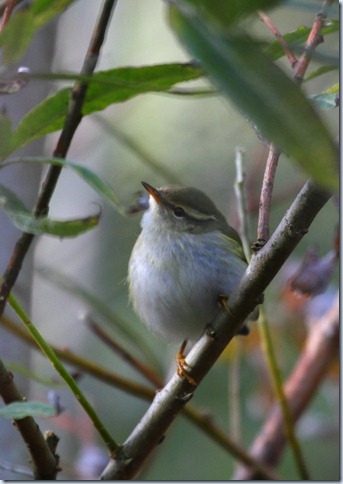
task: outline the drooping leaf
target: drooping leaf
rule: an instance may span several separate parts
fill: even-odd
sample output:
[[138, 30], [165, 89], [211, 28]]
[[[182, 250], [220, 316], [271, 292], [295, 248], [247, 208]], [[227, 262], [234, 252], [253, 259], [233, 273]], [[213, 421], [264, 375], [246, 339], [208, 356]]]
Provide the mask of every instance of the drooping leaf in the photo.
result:
[[39, 402], [14, 402], [0, 409], [0, 417], [12, 420], [14, 419], [17, 420], [22, 419], [29, 416], [36, 417], [50, 417], [58, 415], [53, 405], [45, 403]]
[[94, 228], [98, 223], [100, 217], [100, 213], [85, 218], [63, 221], [53, 220], [47, 217], [36, 217], [30, 212], [26, 208], [22, 201], [12, 192], [7, 188], [0, 184], [0, 205], [16, 227], [21, 231], [33, 234], [46, 234], [61, 237], [75, 237]]
[[205, 23], [199, 11], [195, 8], [189, 8], [188, 2], [179, 1], [170, 6], [170, 17], [172, 25], [180, 39], [195, 58], [199, 60], [208, 76], [221, 92], [231, 100], [256, 126], [265, 138], [272, 141], [289, 156], [295, 159], [302, 168], [318, 183], [331, 189], [337, 189], [337, 168], [338, 153], [323, 123], [300, 89], [279, 67], [272, 63], [268, 56], [264, 53], [259, 44], [237, 28], [222, 35], [221, 30], [217, 30], [214, 23]]
[[3, 50], [3, 59], [6, 64], [16, 62], [25, 52], [36, 32], [55, 16], [59, 14], [69, 7], [75, 0], [35, 0], [29, 8], [17, 12], [11, 16], [10, 20], [0, 34], [0, 46]]
[[[83, 109], [83, 114], [87, 115], [104, 109], [112, 104], [125, 101], [137, 95], [149, 92], [159, 92], [168, 91], [174, 84], [200, 78], [203, 74], [200, 68], [189, 64], [167, 64], [161, 65], [138, 67], [127, 67], [98, 72], [92, 76]], [[62, 128], [68, 109], [68, 104], [71, 88], [64, 88], [45, 100], [28, 113], [21, 121], [14, 133], [10, 150], [7, 154], [12, 152], [38, 137], [51, 133]]]
[[18, 158], [12, 159], [4, 163], [0, 164], [0, 169], [9, 165], [17, 163], [36, 163], [62, 166], [70, 169], [76, 173], [81, 178], [98, 194], [117, 211], [124, 214], [125, 210], [121, 204], [118, 197], [108, 183], [103, 180], [94, 172], [88, 168], [79, 164], [61, 158], [37, 157], [22, 157]]
[[49, 98], [43, 101], [34, 108], [26, 115], [22, 119], [13, 134], [10, 148], [6, 155], [18, 149], [33, 140], [47, 134], [58, 130], [62, 128], [65, 117], [67, 113], [69, 96], [71, 91], [71, 88], [66, 88], [59, 91]]

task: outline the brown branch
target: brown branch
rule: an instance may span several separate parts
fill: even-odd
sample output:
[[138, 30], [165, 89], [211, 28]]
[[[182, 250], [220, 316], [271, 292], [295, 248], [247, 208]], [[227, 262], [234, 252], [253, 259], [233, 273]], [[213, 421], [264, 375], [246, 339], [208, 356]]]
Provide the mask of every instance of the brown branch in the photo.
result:
[[0, 32], [3, 30], [5, 26], [8, 22], [11, 16], [14, 9], [19, 2], [18, 0], [7, 0], [6, 4], [5, 4], [0, 22]]
[[[59, 469], [58, 468], [55, 455], [51, 451], [38, 426], [32, 417], [26, 417], [20, 420], [14, 420], [15, 425], [22, 437], [29, 451], [33, 467], [34, 480], [54, 480]], [[13, 380], [13, 374], [7, 370], [0, 360], [0, 393], [5, 404], [24, 400], [16, 386]]]
[[[183, 411], [184, 416], [206, 434], [215, 442], [241, 462], [250, 467], [259, 475], [261, 479], [276, 480], [276, 476], [265, 466], [254, 459], [230, 438], [214, 420], [211, 416], [200, 411], [193, 406], [189, 405]], [[128, 379], [120, 376], [100, 366], [93, 362], [74, 353], [67, 349], [63, 349], [50, 345], [53, 350], [60, 359], [71, 364], [77, 368], [99, 380], [131, 395], [142, 399], [151, 402], [155, 395], [155, 391], [145, 386]], [[27, 332], [21, 327], [17, 325], [9, 318], [2, 316], [0, 321], [3, 326], [35, 349], [39, 349]]]
[[268, 16], [262, 11], [258, 11], [258, 13], [260, 17], [263, 22], [272, 33], [273, 33], [280, 44], [282, 48], [292, 67], [293, 68], [297, 62], [297, 58], [295, 56], [291, 51], [288, 44], [280, 32]]
[[156, 372], [150, 369], [150, 368], [143, 364], [135, 357], [124, 348], [116, 341], [88, 316], [87, 317], [87, 323], [92, 332], [102, 341], [110, 348], [116, 353], [127, 363], [157, 388], [162, 388], [164, 384], [163, 380], [158, 376]]
[[[76, 130], [82, 118], [82, 108], [89, 83], [82, 81], [74, 84], [70, 99], [65, 123], [53, 154], [54, 157], [65, 158]], [[100, 52], [111, 16], [113, 10], [118, 0], [105, 0], [102, 10], [91, 39], [80, 74], [84, 76], [89, 76], [93, 73], [99, 58]], [[0, 290], [0, 315], [3, 314], [7, 298], [15, 283], [21, 269], [24, 258], [31, 245], [34, 238], [34, 234], [23, 233], [17, 242], [5, 272]], [[42, 216], [47, 214], [49, 210], [49, 204], [61, 172], [63, 167], [54, 165], [49, 169], [43, 184], [34, 209], [34, 213], [37, 217]]]
[[[302, 81], [316, 48], [324, 40], [320, 35], [320, 31], [324, 24], [328, 9], [333, 0], [324, 0], [323, 6], [321, 12], [317, 14], [312, 28], [306, 43], [304, 53], [298, 61], [289, 50], [288, 46], [281, 34], [271, 20], [261, 10], [259, 13], [260, 17], [265, 24], [273, 33], [279, 41], [293, 68], [293, 78], [299, 83]], [[257, 236], [257, 240], [252, 249], [256, 251], [269, 239], [269, 232], [271, 204], [272, 195], [277, 166], [281, 151], [270, 142], [269, 149], [261, 192], [259, 210]]]
[[[338, 357], [339, 347], [339, 298], [337, 297], [332, 307], [317, 321], [313, 325], [302, 353], [295, 368], [285, 384], [285, 393], [295, 422], [297, 421], [307, 407], [322, 381], [325, 377], [332, 362]], [[251, 448], [250, 454], [262, 463], [275, 467], [279, 460], [286, 444], [283, 419], [279, 406], [275, 405], [272, 410], [268, 412], [269, 416]], [[234, 480], [252, 480], [256, 479], [256, 474], [248, 469], [240, 467], [234, 476]]]
[[[205, 333], [193, 347], [187, 357], [187, 362], [190, 368], [190, 376], [199, 384], [219, 357], [240, 328], [243, 322], [253, 310], [261, 295], [305, 234], [319, 211], [330, 198], [330, 194], [317, 187], [310, 180], [305, 185], [292, 205], [269, 241], [252, 259], [247, 270], [240, 283], [230, 297], [230, 313], [222, 311], [212, 322]], [[149, 409], [123, 445], [120, 453], [116, 459], [111, 459], [101, 477], [103, 480], [128, 479], [133, 478], [164, 435], [166, 431], [191, 398], [196, 388], [186, 379], [182, 379], [176, 373], [169, 382], [155, 397]]]
[[[49, 448], [33, 418], [28, 417], [24, 419], [16, 420], [15, 424], [22, 436], [30, 453], [36, 479], [55, 479], [57, 471], [55, 457]], [[88, 86], [86, 82], [76, 82], [73, 89], [64, 126], [53, 156], [65, 157], [76, 130], [82, 118], [82, 107]], [[7, 299], [15, 283], [21, 269], [25, 256], [29, 249], [34, 238], [33, 234], [23, 233], [15, 246], [4, 275], [0, 289], [0, 317], [3, 313]], [[81, 74], [90, 76], [94, 70], [99, 57], [100, 51], [116, 0], [105, 0], [104, 4], [87, 52]], [[49, 203], [52, 196], [61, 171], [61, 167], [53, 166], [48, 172], [34, 210], [36, 216], [45, 215], [49, 209]], [[13, 381], [13, 376], [0, 361], [0, 394], [6, 404], [16, 401], [24, 400]]]
[[262, 246], [269, 240], [269, 225], [271, 206], [272, 194], [278, 161], [281, 153], [280, 150], [272, 144], [270, 146], [265, 169], [261, 192], [259, 208], [257, 232], [257, 245]]
[[305, 46], [305, 49], [301, 57], [298, 61], [294, 67], [293, 73], [294, 77], [298, 82], [302, 81], [312, 58], [315, 50], [318, 45], [324, 41], [323, 36], [319, 33], [324, 25], [328, 10], [331, 5], [333, 0], [324, 0], [323, 5], [321, 11], [317, 14], [313, 25]]

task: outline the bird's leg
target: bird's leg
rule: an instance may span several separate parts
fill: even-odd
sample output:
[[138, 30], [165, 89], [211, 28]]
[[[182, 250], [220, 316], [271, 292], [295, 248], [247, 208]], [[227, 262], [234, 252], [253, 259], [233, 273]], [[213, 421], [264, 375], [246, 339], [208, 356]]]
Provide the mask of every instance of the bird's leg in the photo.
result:
[[[228, 304], [228, 296], [224, 294], [219, 294], [218, 300], [220, 307], [226, 311], [234, 318], [233, 313], [232, 313]], [[238, 330], [236, 334], [245, 336], [249, 334], [250, 330], [247, 324], [243, 324], [243, 326]]]
[[189, 374], [185, 368], [186, 367], [191, 368], [186, 361], [186, 357], [184, 355], [184, 351], [186, 347], [187, 343], [187, 339], [185, 340], [184, 340], [176, 356], [177, 366], [177, 375], [181, 378], [183, 377], [187, 379], [187, 380], [191, 385], [195, 386], [197, 385], [195, 381]]
[[226, 311], [232, 316], [234, 316], [233, 315], [228, 305], [228, 299], [229, 299], [227, 295], [221, 293], [218, 297], [218, 303], [220, 307]]

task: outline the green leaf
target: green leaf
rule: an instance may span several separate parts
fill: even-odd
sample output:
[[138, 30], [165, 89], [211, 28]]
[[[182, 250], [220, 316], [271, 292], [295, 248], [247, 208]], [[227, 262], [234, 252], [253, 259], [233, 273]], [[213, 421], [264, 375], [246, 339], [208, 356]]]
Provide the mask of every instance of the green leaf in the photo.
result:
[[340, 85], [336, 84], [324, 92], [320, 94], [311, 96], [310, 98], [313, 103], [320, 109], [324, 109], [327, 110], [336, 108], [339, 104], [339, 86]]
[[75, 237], [94, 228], [98, 223], [100, 217], [100, 213], [84, 218], [65, 221], [61, 221], [53, 220], [47, 217], [35, 217], [32, 213], [28, 211], [23, 203], [15, 194], [5, 187], [0, 184], [0, 205], [18, 229], [25, 232], [33, 234], [46, 234], [61, 237]]
[[[284, 40], [286, 41], [289, 46], [291, 50], [298, 47], [306, 42], [311, 31], [311, 28], [303, 26], [299, 26], [296, 30], [290, 32], [283, 35]], [[266, 47], [265, 51], [273, 60], [277, 60], [285, 55], [281, 45], [279, 41], [275, 40]], [[339, 31], [340, 24], [338, 20], [333, 19], [327, 21], [325, 26], [321, 29], [321, 34], [325, 36]]]
[[11, 120], [7, 116], [2, 113], [0, 113], [0, 157], [5, 154], [10, 150], [11, 144], [12, 135], [11, 124]]
[[323, 65], [311, 72], [304, 80], [306, 82], [329, 72], [339, 69], [337, 65]]
[[17, 163], [36, 163], [54, 165], [58, 165], [72, 170], [81, 178], [97, 193], [118, 212], [124, 214], [125, 210], [119, 199], [109, 184], [102, 180], [98, 175], [88, 168], [73, 162], [61, 158], [39, 157], [23, 157], [12, 159], [4, 163], [0, 164], [0, 169], [9, 165]]
[[34, 35], [38, 30], [56, 15], [64, 11], [74, 0], [35, 0], [30, 8], [20, 11], [11, 16], [10, 20], [0, 34], [0, 46], [3, 50], [3, 59], [6, 64], [15, 63], [24, 54]]
[[163, 65], [137, 67], [127, 67], [115, 69], [105, 72], [98, 72], [93, 77], [88, 90], [83, 110], [84, 114], [90, 114], [94, 112], [102, 110], [112, 104], [126, 101], [138, 95], [150, 92], [163, 92], [167, 91], [173, 86], [178, 83], [197, 79], [203, 76], [202, 70], [198, 67], [188, 64], [165, 64]]
[[57, 412], [54, 406], [50, 404], [38, 402], [14, 402], [0, 409], [0, 417], [12, 420], [14, 419], [17, 420], [22, 419], [29, 416], [36, 417], [49, 417], [56, 416]]
[[179, 37], [194, 57], [198, 59], [208, 76], [221, 92], [233, 102], [257, 127], [265, 139], [271, 140], [289, 156], [295, 159], [298, 163], [317, 183], [331, 189], [338, 188], [338, 153], [323, 123], [300, 89], [280, 68], [276, 66], [262, 50], [257, 42], [238, 30], [227, 32], [225, 36], [211, 25], [205, 23], [197, 9], [182, 8], [185, 3], [181, 2], [170, 6], [170, 20]]
[[22, 119], [12, 136], [12, 141], [6, 155], [16, 150], [35, 139], [58, 130], [62, 128], [65, 117], [67, 113], [69, 97], [71, 92], [71, 88], [66, 88], [57, 92], [56, 94], [39, 104], [25, 116]]
[[[195, 7], [199, 14], [207, 21], [215, 23], [217, 27], [223, 28], [224, 31], [230, 26], [238, 21], [243, 19], [249, 15], [256, 12], [259, 9], [267, 9], [280, 3], [280, 0], [232, 0], [228, 1], [218, 0], [185, 0], [181, 3], [185, 6], [185, 9], [191, 9]], [[175, 1], [177, 4], [182, 2]]]
[[[162, 92], [167, 91], [177, 83], [197, 79], [203, 75], [201, 68], [186, 64], [165, 64], [145, 67], [127, 67], [98, 72], [89, 79], [89, 87], [83, 108], [83, 114], [88, 115], [94, 112], [102, 110], [112, 104], [125, 101], [137, 95], [149, 92]], [[14, 133], [11, 146], [7, 154], [16, 150], [31, 141], [39, 137], [53, 132], [62, 128], [67, 112], [71, 88], [64, 88], [38, 105], [22, 119]]]

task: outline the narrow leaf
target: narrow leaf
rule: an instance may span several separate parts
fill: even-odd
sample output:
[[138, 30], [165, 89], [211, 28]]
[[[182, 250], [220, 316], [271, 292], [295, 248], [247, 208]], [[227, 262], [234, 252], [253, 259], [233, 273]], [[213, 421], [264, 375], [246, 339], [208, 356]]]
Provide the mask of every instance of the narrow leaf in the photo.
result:
[[120, 202], [119, 199], [109, 184], [103, 180], [93, 171], [86, 167], [70, 161], [60, 158], [38, 157], [24, 157], [12, 159], [4, 163], [0, 164], [0, 169], [9, 165], [17, 163], [36, 163], [62, 166], [70, 169], [76, 173], [81, 178], [98, 194], [117, 211], [123, 214], [125, 209]]
[[[203, 74], [201, 68], [187, 64], [164, 64], [162, 65], [119, 68], [95, 73], [89, 80], [90, 84], [83, 108], [83, 114], [87, 115], [104, 109], [112, 104], [122, 102], [140, 94], [151, 92], [162, 92], [167, 91], [176, 84], [187, 81], [200, 78]], [[66, 88], [59, 91], [38, 105], [24, 117], [13, 134], [13, 141], [7, 154], [16, 150], [31, 141], [39, 137], [53, 132], [62, 128], [68, 108], [68, 104], [71, 88]]]
[[100, 213], [85, 218], [63, 221], [53, 220], [47, 217], [35, 217], [32, 213], [28, 211], [23, 203], [15, 194], [5, 187], [0, 184], [0, 205], [18, 229], [25, 232], [33, 234], [46, 234], [61, 237], [75, 237], [94, 228], [98, 223], [100, 217]]
[[317, 114], [298, 86], [288, 78], [280, 68], [273, 64], [257, 43], [243, 33], [230, 31], [224, 36], [211, 25], [206, 24], [196, 9], [183, 8], [184, 3], [180, 2], [181, 6], [170, 5], [171, 23], [179, 37], [194, 57], [200, 60], [202, 66], [214, 84], [254, 123], [265, 138], [272, 141], [289, 156], [294, 158], [303, 169], [318, 183], [332, 189], [337, 188], [338, 170], [338, 153], [325, 127]]
[[37, 402], [14, 402], [0, 409], [0, 416], [7, 419], [14, 420], [22, 419], [29, 416], [36, 417], [50, 417], [58, 415], [53, 405], [45, 403]]
[[322, 75], [332, 71], [338, 69], [338, 66], [336, 65], [323, 65], [313, 71], [307, 76], [306, 77], [304, 81], [306, 82]]

